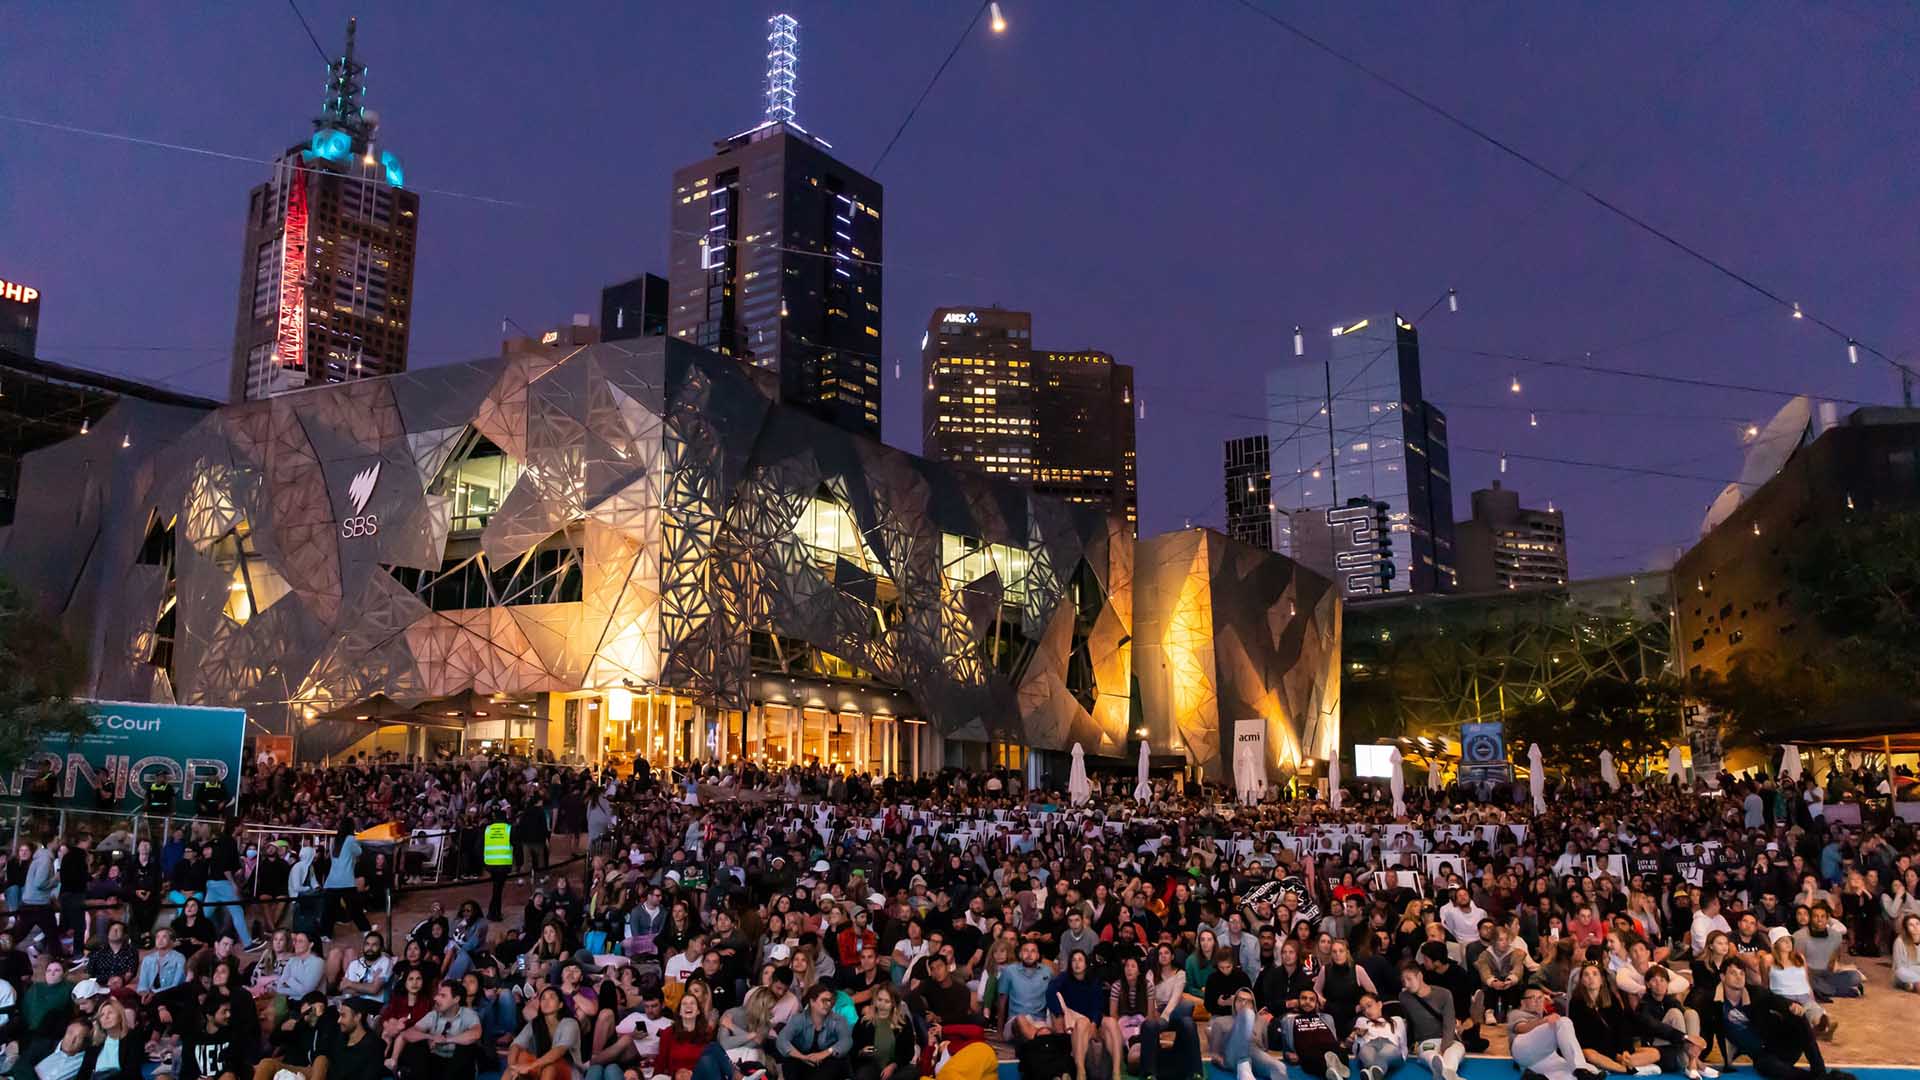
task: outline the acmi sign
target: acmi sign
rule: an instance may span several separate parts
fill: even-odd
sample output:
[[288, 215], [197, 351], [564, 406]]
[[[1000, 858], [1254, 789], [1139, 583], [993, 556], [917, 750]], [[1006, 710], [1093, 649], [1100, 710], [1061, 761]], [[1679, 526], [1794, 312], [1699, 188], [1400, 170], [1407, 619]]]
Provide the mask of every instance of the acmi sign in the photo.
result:
[[32, 303], [40, 297], [39, 291], [35, 288], [18, 283], [0, 279], [0, 299], [22, 303]]

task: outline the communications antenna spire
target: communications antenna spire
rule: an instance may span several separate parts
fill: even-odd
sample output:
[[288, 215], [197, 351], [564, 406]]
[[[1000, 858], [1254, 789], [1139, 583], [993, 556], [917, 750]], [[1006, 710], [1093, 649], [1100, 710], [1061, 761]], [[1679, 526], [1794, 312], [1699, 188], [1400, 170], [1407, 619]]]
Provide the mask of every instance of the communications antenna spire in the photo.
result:
[[770, 123], [793, 123], [795, 119], [795, 98], [797, 55], [797, 20], [783, 13], [768, 18], [765, 120]]

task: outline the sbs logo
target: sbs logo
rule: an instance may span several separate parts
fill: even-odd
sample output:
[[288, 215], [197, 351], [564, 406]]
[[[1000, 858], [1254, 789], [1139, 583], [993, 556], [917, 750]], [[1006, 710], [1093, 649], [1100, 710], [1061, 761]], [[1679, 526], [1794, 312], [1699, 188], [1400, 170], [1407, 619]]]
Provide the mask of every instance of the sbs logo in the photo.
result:
[[372, 494], [380, 474], [381, 463], [377, 461], [351, 478], [348, 488], [348, 500], [355, 514], [341, 520], [341, 535], [344, 539], [377, 535], [379, 525], [377, 515], [362, 513]]

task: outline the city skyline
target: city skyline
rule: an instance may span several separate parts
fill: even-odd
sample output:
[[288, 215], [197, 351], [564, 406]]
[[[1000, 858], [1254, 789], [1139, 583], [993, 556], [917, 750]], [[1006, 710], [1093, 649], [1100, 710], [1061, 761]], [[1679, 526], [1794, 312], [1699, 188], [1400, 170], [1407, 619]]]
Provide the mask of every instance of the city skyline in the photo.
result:
[[[889, 445], [917, 446], [919, 312], [976, 297], [1048, 311], [1049, 342], [1097, 341], [1138, 367], [1142, 533], [1222, 521], [1217, 437], [1257, 431], [1262, 373], [1290, 356], [1291, 325], [1323, 328], [1349, 312], [1398, 308], [1419, 321], [1428, 393], [1452, 421], [1455, 518], [1466, 518], [1465, 494], [1498, 476], [1573, 516], [1576, 577], [1635, 569], [1653, 548], [1689, 540], [1707, 500], [1738, 471], [1742, 427], [1771, 415], [1784, 397], [1596, 375], [1502, 357], [1538, 357], [1611, 367], [1864, 401], [1897, 402], [1897, 381], [1873, 359], [1849, 367], [1843, 349], [1410, 105], [1232, 7], [1171, 27], [1144, 5], [1114, 8], [1114, 37], [1095, 50], [1070, 12], [1013, 6], [1009, 34], [969, 41], [875, 177], [888, 186], [890, 319], [882, 345]], [[1912, 118], [1858, 101], [1895, 101], [1914, 64], [1875, 23], [1837, 12], [1746, 22], [1728, 8], [1666, 13], [1655, 49], [1642, 36], [1655, 8], [1571, 15], [1546, 10], [1503, 22], [1470, 14], [1357, 10], [1312, 26], [1417, 87], [1898, 356], [1920, 331], [1905, 294], [1915, 257], [1881, 222], [1898, 219], [1897, 185], [1877, 184]], [[673, 168], [760, 115], [766, 8], [739, 7], [656, 23], [606, 8], [459, 22], [433, 10], [360, 13], [370, 92], [430, 209], [421, 232], [411, 367], [491, 355], [501, 317], [543, 326], [590, 307], [601, 285], [666, 268], [665, 194]], [[224, 383], [243, 196], [263, 167], [8, 124], [17, 153], [0, 163], [0, 277], [36, 282], [43, 294], [42, 356], [206, 394]], [[8, 66], [14, 114], [268, 159], [312, 108], [318, 58], [289, 12], [260, 10], [220, 20], [50, 11], [34, 18], [46, 44]], [[849, 12], [801, 4], [800, 118], [855, 167], [868, 170], [968, 12]], [[580, 45], [562, 66], [595, 78], [469, 77], [472, 62], [538, 33]], [[1278, 146], [1233, 139], [1248, 93], [1285, 99]], [[1260, 193], [1274, 162], [1341, 151], [1274, 203]], [[1850, 62], [1752, 87], [1757, 61], [1804, 52]], [[1195, 245], [1185, 199], [1215, 200], [1245, 226]], [[99, 51], [105, 79], [59, 69], [63, 42]], [[646, 34], [676, 47], [622, 68], [614, 45]], [[301, 6], [325, 42], [354, 10], [311, 2]], [[1139, 73], [1127, 86], [1094, 88], [1088, 74], [1117, 64]], [[1418, 315], [1449, 288], [1460, 289], [1461, 310]], [[1379, 146], [1343, 142], [1348, 131], [1391, 130]], [[1652, 125], [1632, 124], [1653, 106], [1684, 103]], [[603, 100], [645, 104], [614, 123]], [[163, 74], [141, 59], [158, 51], [180, 59]], [[182, 119], [179, 99], [218, 103]], [[983, 152], [1020, 144], [1019, 164]]]

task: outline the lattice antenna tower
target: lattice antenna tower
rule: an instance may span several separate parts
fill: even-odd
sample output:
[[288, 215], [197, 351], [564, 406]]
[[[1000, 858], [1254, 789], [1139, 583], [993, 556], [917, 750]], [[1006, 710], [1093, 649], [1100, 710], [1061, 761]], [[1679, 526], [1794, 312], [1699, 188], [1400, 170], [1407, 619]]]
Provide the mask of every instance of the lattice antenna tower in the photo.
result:
[[356, 19], [349, 18], [344, 55], [328, 63], [328, 76], [322, 115], [315, 120], [316, 129], [338, 128], [355, 135], [365, 135], [371, 127], [362, 100], [366, 90], [365, 79], [368, 68], [355, 59]]
[[797, 48], [797, 20], [783, 13], [768, 18], [766, 90], [765, 120], [771, 123], [793, 123], [795, 119]]

